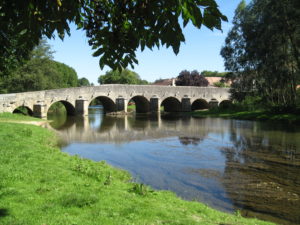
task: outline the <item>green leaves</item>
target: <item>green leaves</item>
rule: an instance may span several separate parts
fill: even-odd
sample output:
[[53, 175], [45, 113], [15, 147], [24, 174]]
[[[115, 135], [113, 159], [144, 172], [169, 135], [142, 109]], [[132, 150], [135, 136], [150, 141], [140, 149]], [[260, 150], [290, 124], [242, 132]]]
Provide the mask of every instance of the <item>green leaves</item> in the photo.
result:
[[[179, 21], [182, 16], [184, 28], [191, 21], [194, 26], [199, 29], [203, 24], [210, 29], [221, 29], [221, 21], [226, 21], [226, 18], [219, 10], [215, 0], [180, 0], [176, 1], [164, 0], [139, 1], [133, 0], [128, 1], [120, 0], [109, 1], [97, 0], [78, 0], [74, 1], [58, 0], [42, 0], [38, 1], [32, 0], [25, 1], [13, 0], [4, 0], [0, 10], [0, 42], [4, 48], [0, 50], [0, 70], [4, 71], [5, 63], [10, 56], [19, 61], [37, 44], [40, 38], [44, 35], [51, 39], [56, 31], [60, 39], [64, 39], [65, 34], [70, 34], [69, 23], [73, 22], [77, 25], [78, 29], [84, 29], [89, 40], [89, 43], [94, 51], [93, 55], [100, 58], [99, 64], [102, 69], [106, 64], [113, 69], [123, 68], [138, 63], [134, 52], [139, 48], [143, 49], [164, 46], [172, 48], [175, 54], [179, 53], [180, 45], [185, 39]], [[23, 54], [15, 54], [13, 50], [20, 47], [24, 48]], [[15, 39], [14, 44], [6, 39]]]
[[83, 77], [79, 79], [78, 80], [78, 85], [79, 87], [86, 86], [90, 86], [91, 85], [88, 79], [84, 77]]
[[22, 62], [24, 59], [28, 58], [28, 54], [44, 35], [49, 38], [53, 37], [54, 32], [56, 31], [61, 39], [63, 39], [65, 34], [70, 34], [69, 22], [75, 21], [79, 17], [83, 1], [43, 0], [38, 1], [32, 0], [25, 1], [13, 0], [1, 0], [0, 15], [0, 41], [1, 45], [0, 54], [0, 76], [8, 75], [9, 71], [14, 69], [15, 65]]
[[141, 80], [140, 76], [136, 73], [127, 69], [120, 69], [122, 70], [117, 70], [113, 71], [113, 70], [106, 72], [106, 74], [105, 75], [101, 75], [98, 79], [99, 84], [145, 84], [145, 80]]
[[[134, 53], [139, 47], [143, 51], [146, 47], [150, 49], [162, 46], [171, 47], [176, 55], [179, 52], [181, 43], [185, 41], [184, 35], [179, 22], [179, 18], [183, 17], [183, 26], [186, 26], [190, 20], [196, 28], [201, 28], [202, 23], [210, 29], [221, 29], [221, 20], [226, 21], [227, 19], [218, 9], [218, 7], [214, 0], [185, 0], [177, 1], [157, 0], [145, 2], [143, 1], [123, 1], [119, 0], [114, 2], [116, 4], [106, 4], [101, 1], [97, 1], [92, 5], [88, 5], [85, 9], [86, 11], [83, 29], [86, 30], [88, 38], [91, 40], [89, 43], [95, 51], [93, 56], [100, 56], [100, 67], [102, 68], [106, 65], [110, 66], [112, 69], [125, 68], [129, 65], [133, 66], [137, 61]], [[104, 31], [104, 27], [109, 28]]]
[[0, 91], [7, 92], [18, 92], [33, 91], [51, 89], [57, 88], [76, 87], [77, 85], [77, 79], [78, 79], [76, 71], [72, 68], [62, 63], [56, 62], [52, 60], [52, 52], [49, 45], [47, 44], [45, 40], [41, 40], [39, 45], [32, 50], [29, 55], [30, 59], [26, 61], [23, 65], [18, 67], [15, 71], [11, 72], [7, 77], [0, 77]]
[[185, 1], [182, 7], [182, 17], [184, 21], [183, 25], [186, 26], [189, 21], [192, 21], [193, 25], [198, 28], [200, 28], [202, 24], [202, 14], [200, 9], [197, 4], [193, 4], [193, 2], [191, 1]]
[[92, 56], [96, 57], [102, 55], [104, 53], [104, 49], [103, 48], [100, 48], [92, 54], [94, 55]]
[[216, 25], [218, 29], [221, 29], [221, 23], [217, 23], [220, 21], [216, 21], [215, 17], [214, 16], [211, 11], [210, 11], [206, 9], [204, 11], [204, 19], [203, 24], [204, 22], [205, 26], [212, 30], [213, 30], [213, 29]]
[[284, 1], [268, 0], [254, 0], [247, 7], [244, 0], [239, 4], [235, 12], [235, 16], [233, 22], [234, 26], [228, 34], [225, 44], [221, 51], [221, 55], [225, 58], [225, 66], [227, 70], [232, 71], [232, 76], [235, 81], [232, 86], [232, 97], [240, 101], [248, 95], [260, 96], [267, 105], [271, 106], [278, 105], [283, 108], [294, 107], [296, 100], [296, 81], [300, 73], [300, 63], [299, 59], [300, 47], [296, 40], [300, 41], [300, 29], [299, 24], [300, 18], [299, 1], [295, 0]]
[[206, 7], [214, 7], [214, 8], [218, 7], [215, 1], [213, 0], [200, 0], [199, 3], [199, 5]]

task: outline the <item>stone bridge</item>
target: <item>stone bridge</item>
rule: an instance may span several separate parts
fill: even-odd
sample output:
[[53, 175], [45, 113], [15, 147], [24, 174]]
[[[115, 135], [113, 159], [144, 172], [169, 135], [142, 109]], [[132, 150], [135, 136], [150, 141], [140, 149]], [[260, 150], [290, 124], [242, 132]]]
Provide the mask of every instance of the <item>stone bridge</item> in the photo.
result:
[[136, 106], [136, 113], [159, 112], [162, 105], [165, 112], [187, 112], [192, 110], [203, 109], [217, 106], [229, 101], [229, 88], [204, 87], [166, 86], [142, 85], [128, 85], [114, 84], [112, 85], [105, 85], [86, 87], [80, 87], [30, 92], [6, 94], [0, 95], [0, 112], [13, 112], [19, 107], [26, 107], [33, 116], [42, 118], [47, 117], [48, 110], [53, 103], [60, 102], [64, 105], [67, 111], [68, 115], [88, 115], [88, 108], [90, 104], [94, 99], [98, 99], [102, 103], [103, 107], [106, 112], [127, 112], [127, 106], [129, 102], [134, 102]]

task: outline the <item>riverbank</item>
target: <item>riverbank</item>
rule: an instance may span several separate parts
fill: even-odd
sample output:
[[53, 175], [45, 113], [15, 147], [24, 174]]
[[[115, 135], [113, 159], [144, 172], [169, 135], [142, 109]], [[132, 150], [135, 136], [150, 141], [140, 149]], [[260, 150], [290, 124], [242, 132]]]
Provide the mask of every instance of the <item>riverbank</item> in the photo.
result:
[[214, 110], [199, 111], [195, 111], [191, 113], [192, 116], [197, 117], [218, 117], [234, 119], [249, 120], [257, 120], [264, 121], [268, 120], [275, 121], [286, 121], [288, 122], [300, 124], [300, 115], [296, 114], [282, 113], [279, 114], [267, 111], [260, 110], [252, 111], [235, 111], [231, 110], [213, 109]]
[[[98, 224], [272, 224], [254, 219], [245, 219], [238, 215], [231, 215], [216, 211], [201, 203], [184, 201], [167, 191], [155, 191], [145, 185], [134, 183], [127, 172], [112, 167], [103, 162], [95, 162], [71, 156], [60, 151], [57, 145], [57, 139], [53, 132], [37, 126], [2, 122], [0, 126], [0, 200], [0, 225], [13, 224]], [[15, 120], [23, 121], [31, 118], [23, 118], [19, 116]], [[5, 115], [0, 115], [1, 120], [5, 120]]]
[[4, 113], [0, 113], [0, 123], [14, 123], [29, 124], [38, 126], [42, 126], [44, 124], [49, 122], [46, 120], [41, 119], [32, 117], [26, 116], [20, 114]]

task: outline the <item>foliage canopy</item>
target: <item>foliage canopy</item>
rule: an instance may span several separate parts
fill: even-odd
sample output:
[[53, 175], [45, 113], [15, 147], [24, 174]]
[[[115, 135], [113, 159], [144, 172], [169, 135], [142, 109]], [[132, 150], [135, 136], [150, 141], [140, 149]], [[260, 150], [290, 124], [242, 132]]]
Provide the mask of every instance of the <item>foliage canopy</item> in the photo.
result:
[[78, 80], [78, 85], [79, 87], [84, 86], [90, 86], [91, 85], [88, 79], [84, 77], [80, 78]]
[[66, 0], [42, 0], [38, 1], [32, 0], [25, 1], [13, 0], [2, 0], [0, 8], [0, 41], [1, 45], [0, 54], [0, 70], [4, 74], [15, 65], [16, 62], [21, 62], [44, 35], [51, 39], [56, 31], [58, 35], [62, 40], [65, 34], [70, 35], [70, 23], [75, 23], [79, 29], [83, 29], [86, 33], [90, 45], [94, 51], [94, 56], [100, 56], [100, 66], [108, 65], [113, 69], [124, 68], [137, 62], [135, 52], [139, 47], [143, 50], [146, 47], [151, 49], [156, 46], [161, 46], [172, 47], [174, 52], [177, 54], [179, 50], [181, 42], [185, 40], [179, 20], [179, 18], [183, 18], [183, 26], [186, 26], [190, 21], [197, 29], [203, 25], [210, 29], [221, 29], [221, 20], [226, 21], [227, 19], [219, 10], [215, 0], [183, 0], [179, 1], [159, 0], [144, 1], [134, 0], [76, 0], [72, 1]]
[[30, 59], [28, 60], [21, 66], [8, 75], [6, 76], [0, 77], [0, 93], [19, 92], [32, 91], [52, 89], [58, 88], [75, 87], [77, 86], [77, 81], [78, 79], [76, 71], [72, 68], [62, 63], [58, 62], [52, 60], [52, 53], [49, 46], [44, 39], [42, 40], [39, 45], [34, 48], [34, 50], [29, 53]]
[[296, 100], [296, 88], [300, 75], [300, 28], [299, 24], [300, 18], [300, 2], [297, 0], [284, 0], [280, 1], [274, 0], [253, 0], [248, 6], [243, 0], [236, 10], [233, 22], [234, 26], [228, 34], [225, 42], [225, 46], [221, 49], [221, 54], [225, 60], [225, 68], [231, 72], [228, 76], [235, 81], [232, 86], [233, 98], [241, 101], [248, 95], [253, 95], [261, 97], [263, 101], [272, 106], [277, 105], [284, 107], [294, 107]]
[[225, 77], [228, 72], [221, 72], [215, 71], [203, 70], [200, 74], [204, 76], [205, 77]]
[[127, 69], [123, 69], [122, 71], [116, 70], [114, 71], [112, 70], [105, 73], [107, 74], [99, 76], [98, 81], [99, 84], [147, 84], [149, 83], [145, 80], [142, 80], [138, 74], [132, 71]]

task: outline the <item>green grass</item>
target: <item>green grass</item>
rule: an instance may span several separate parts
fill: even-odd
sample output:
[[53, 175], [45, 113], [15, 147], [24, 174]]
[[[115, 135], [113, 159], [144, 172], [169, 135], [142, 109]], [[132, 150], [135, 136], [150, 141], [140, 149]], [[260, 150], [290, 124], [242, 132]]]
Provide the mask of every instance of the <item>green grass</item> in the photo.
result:
[[253, 120], [267, 120], [284, 121], [295, 122], [299, 123], [300, 121], [300, 115], [296, 114], [291, 114], [285, 113], [277, 114], [270, 112], [262, 110], [250, 111], [235, 111], [231, 110], [213, 109], [214, 110], [202, 111], [198, 111], [192, 112], [192, 115], [196, 117], [205, 117], [209, 116], [214, 117], [230, 118], [234, 119]]
[[[144, 185], [131, 182], [131, 177], [127, 172], [114, 168], [103, 162], [97, 162], [70, 156], [56, 147], [57, 139], [53, 133], [43, 128], [31, 125], [8, 123], [0, 123], [0, 225], [33, 225], [37, 224], [58, 225], [121, 224], [203, 224], [272, 224], [254, 219], [245, 219], [238, 215], [225, 214], [212, 209], [201, 203], [184, 201], [167, 191], [155, 191]], [[0, 119], [11, 116], [0, 114]]]
[[0, 122], [5, 122], [22, 121], [44, 121], [41, 119], [32, 117], [23, 115], [21, 114], [5, 113], [0, 113]]
[[133, 105], [128, 105], [127, 108], [128, 111], [135, 111], [136, 109], [136, 108], [135, 104], [131, 104]]

